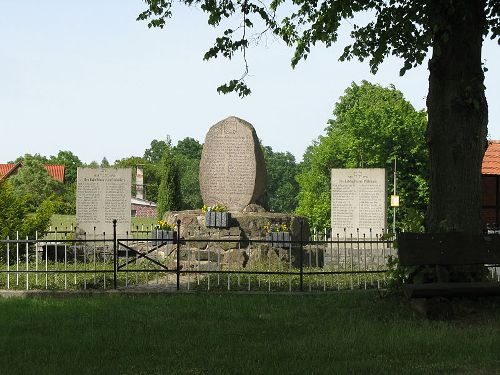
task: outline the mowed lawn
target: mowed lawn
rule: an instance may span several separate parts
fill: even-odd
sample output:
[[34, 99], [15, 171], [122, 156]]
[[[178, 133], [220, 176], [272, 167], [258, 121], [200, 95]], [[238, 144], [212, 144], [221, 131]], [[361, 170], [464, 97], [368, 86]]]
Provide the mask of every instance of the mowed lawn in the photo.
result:
[[[71, 230], [72, 226], [74, 227], [76, 223], [76, 215], [65, 215], [55, 214], [51, 216], [50, 226], [51, 230], [55, 230], [57, 228], [58, 231], [62, 231]], [[145, 230], [149, 229], [157, 223], [157, 218], [141, 217], [132, 217], [131, 220], [131, 224], [132, 230]]]
[[448, 322], [427, 321], [416, 316], [405, 301], [394, 297], [381, 298], [377, 292], [340, 292], [329, 294], [306, 295], [216, 294], [109, 295], [89, 297], [0, 299], [0, 374], [389, 374], [500, 374], [500, 299], [464, 303], [462, 317]]

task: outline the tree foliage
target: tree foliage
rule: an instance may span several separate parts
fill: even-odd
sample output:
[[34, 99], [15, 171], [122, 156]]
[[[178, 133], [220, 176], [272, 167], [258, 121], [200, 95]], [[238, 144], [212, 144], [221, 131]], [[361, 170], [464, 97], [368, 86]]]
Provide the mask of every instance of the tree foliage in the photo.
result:
[[64, 183], [62, 191], [59, 197], [56, 212], [60, 214], [76, 214], [76, 190], [77, 168], [84, 165], [78, 157], [70, 151], [64, 151], [60, 150], [57, 155], [50, 156], [49, 161], [50, 164], [61, 164], [65, 166], [64, 179]]
[[203, 146], [194, 138], [187, 137], [179, 141], [173, 149], [178, 162], [180, 175], [181, 197], [181, 209], [185, 210], [190, 209], [197, 209], [203, 205], [199, 185], [199, 167]]
[[[235, 26], [226, 28], [204, 55], [205, 61], [220, 56], [230, 59], [238, 52], [243, 52], [246, 61], [245, 51], [260, 33], [269, 31], [278, 36], [295, 49], [291, 62], [293, 67], [301, 60], [307, 59], [313, 45], [322, 43], [328, 47], [337, 42], [339, 29], [347, 21], [352, 27], [351, 33], [352, 43], [345, 46], [340, 58], [341, 61], [356, 58], [362, 61], [368, 59], [372, 71], [376, 72], [380, 64], [390, 55], [400, 57], [403, 61], [400, 74], [422, 63], [437, 36], [448, 39], [452, 38], [449, 29], [449, 18], [456, 17], [461, 2], [474, 1], [479, 7], [484, 9], [485, 19], [482, 28], [482, 35], [487, 36], [489, 32], [492, 39], [500, 37], [500, 6], [496, 0], [465, 0], [459, 1], [447, 0], [442, 2], [446, 11], [444, 17], [436, 17], [437, 11], [431, 2], [424, 0], [407, 1], [403, 0], [386, 1], [382, 0], [354, 0], [350, 1], [336, 0], [311, 1], [307, 0], [294, 0], [290, 3], [284, 0], [276, 0], [266, 3], [256, 0], [227, 0], [219, 2], [207, 0], [182, 0], [187, 6], [198, 5], [208, 16], [208, 24], [212, 26], [228, 24], [226, 20], [235, 19]], [[137, 20], [148, 21], [148, 27], [164, 28], [168, 19], [173, 16], [171, 0], [145, 0], [149, 8], [139, 14]], [[240, 79], [233, 79], [218, 88], [218, 92], [236, 91], [241, 97], [251, 93], [243, 75]], [[360, 14], [371, 14], [374, 18], [365, 24], [353, 17]], [[256, 26], [262, 29], [252, 32]]]
[[270, 146], [264, 146], [263, 150], [267, 171], [267, 178], [268, 182], [267, 191], [267, 203], [268, 209], [272, 212], [293, 212], [297, 206], [299, 186], [296, 180], [296, 176], [298, 172], [298, 167], [295, 161], [295, 157], [289, 152], [274, 152]]
[[77, 168], [83, 166], [83, 164], [78, 156], [74, 155], [71, 151], [59, 151], [57, 155], [49, 157], [49, 162], [52, 164], [61, 164], [65, 166], [65, 173], [64, 180], [65, 184], [72, 184], [76, 183], [77, 175]]
[[109, 168], [110, 166], [110, 164], [106, 157], [103, 157], [102, 162], [101, 160], [100, 167], [103, 168]]
[[25, 197], [25, 203], [29, 212], [35, 212], [42, 202], [52, 197], [59, 196], [63, 193], [64, 188], [63, 184], [51, 178], [39, 158], [34, 158], [27, 155], [23, 159], [23, 164], [16, 175], [10, 178], [12, 185], [17, 193], [21, 196]]
[[[393, 86], [386, 88], [363, 81], [360, 85], [353, 83], [336, 104], [333, 112], [334, 118], [329, 121], [325, 135], [319, 137], [306, 152], [298, 179], [300, 187], [298, 213], [309, 217], [313, 227], [322, 228], [330, 226], [330, 172], [332, 168], [385, 168], [388, 173], [387, 187], [392, 191], [393, 182], [392, 175], [394, 159], [397, 158], [397, 186], [402, 206], [398, 211], [400, 226], [409, 226], [422, 225], [424, 212], [428, 203], [428, 154], [424, 140], [426, 117], [424, 111], [416, 111]], [[415, 223], [415, 217], [420, 218], [419, 222]]]
[[145, 150], [144, 155], [144, 159], [146, 159], [149, 163], [157, 165], [161, 162], [163, 156], [171, 146], [171, 141], [168, 135], [166, 140], [158, 140], [154, 139], [151, 143], [149, 148]]
[[158, 217], [162, 218], [164, 213], [168, 211], [175, 211], [181, 209], [182, 201], [180, 179], [180, 171], [178, 159], [172, 149], [170, 144], [162, 156], [159, 171], [161, 177], [158, 192], [157, 208], [158, 212]]
[[203, 206], [199, 184], [199, 170], [200, 158], [189, 158], [184, 155], [175, 155], [179, 166], [181, 197], [181, 210], [198, 209]]
[[186, 157], [190, 159], [201, 159], [201, 157], [203, 146], [195, 139], [190, 137], [186, 137], [185, 139], [179, 140], [177, 144], [174, 148], [174, 150], [177, 155], [181, 155]]
[[[0, 181], [0, 238], [5, 240], [8, 236], [12, 239], [19, 235], [19, 238], [24, 238], [27, 236], [34, 238], [35, 233], [39, 231], [39, 238], [46, 231], [55, 208], [55, 203], [49, 199], [43, 200], [35, 211], [31, 211], [29, 201], [31, 197], [21, 194], [15, 190], [10, 180]], [[0, 256], [3, 256], [3, 251]]]

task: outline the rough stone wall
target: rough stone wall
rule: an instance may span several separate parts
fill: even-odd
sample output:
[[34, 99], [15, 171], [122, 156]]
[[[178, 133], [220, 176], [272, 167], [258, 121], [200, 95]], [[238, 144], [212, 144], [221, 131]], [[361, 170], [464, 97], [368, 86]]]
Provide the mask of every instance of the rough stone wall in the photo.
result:
[[[239, 267], [256, 266], [261, 263], [266, 265], [289, 261], [297, 262], [300, 245], [292, 243], [291, 249], [279, 249], [271, 246], [265, 239], [266, 234], [263, 227], [270, 222], [277, 222], [286, 223], [290, 229], [291, 241], [307, 240], [309, 236], [309, 228], [307, 219], [299, 216], [265, 212], [233, 213], [228, 228], [206, 228], [205, 223], [205, 215], [197, 209], [190, 211], [167, 212], [164, 217], [167, 222], [176, 223], [180, 219], [180, 237], [186, 240], [183, 250], [184, 252], [183, 259], [191, 262], [192, 266], [201, 269], [213, 267], [210, 263], [220, 263], [224, 266]], [[251, 243], [247, 240], [262, 241]], [[208, 242], [216, 240], [221, 242]]]

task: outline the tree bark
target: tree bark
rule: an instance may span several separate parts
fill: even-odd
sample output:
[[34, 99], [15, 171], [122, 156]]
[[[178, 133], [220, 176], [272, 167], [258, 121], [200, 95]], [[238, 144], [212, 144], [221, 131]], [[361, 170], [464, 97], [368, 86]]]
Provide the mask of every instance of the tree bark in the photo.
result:
[[481, 51], [486, 19], [484, 0], [454, 0], [432, 1], [428, 3], [430, 28], [434, 30], [432, 47], [433, 54], [429, 64], [429, 91], [427, 99], [428, 117], [428, 126], [426, 135], [430, 154], [430, 201], [427, 212], [426, 223], [428, 232], [460, 231], [471, 233], [481, 233], [480, 211], [481, 207], [481, 168], [483, 156], [487, 146], [487, 133], [488, 109], [485, 95], [484, 78], [481, 61]]

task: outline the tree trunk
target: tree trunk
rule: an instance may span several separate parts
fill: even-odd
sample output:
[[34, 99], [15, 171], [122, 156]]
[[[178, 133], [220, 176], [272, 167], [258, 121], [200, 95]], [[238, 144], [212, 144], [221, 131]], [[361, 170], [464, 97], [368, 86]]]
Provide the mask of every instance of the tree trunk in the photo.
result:
[[481, 233], [480, 211], [481, 207], [481, 165], [486, 146], [488, 108], [485, 96], [484, 77], [481, 62], [482, 39], [485, 26], [484, 0], [445, 0], [443, 1], [429, 1], [429, 26], [433, 31], [433, 54], [429, 64], [429, 91], [427, 99], [428, 116], [427, 141], [430, 153], [430, 202], [427, 213], [426, 223], [428, 232], [459, 231], [471, 233]]

